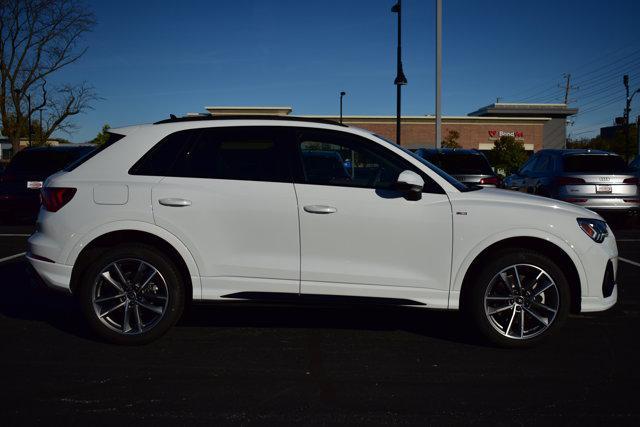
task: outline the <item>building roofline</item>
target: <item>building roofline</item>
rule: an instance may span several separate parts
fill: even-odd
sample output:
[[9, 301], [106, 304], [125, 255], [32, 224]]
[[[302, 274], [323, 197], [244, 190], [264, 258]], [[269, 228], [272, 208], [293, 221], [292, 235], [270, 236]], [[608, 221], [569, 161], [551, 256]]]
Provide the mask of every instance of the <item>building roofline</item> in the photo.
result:
[[[551, 120], [551, 118], [543, 117], [511, 117], [489, 116], [443, 116], [442, 119], [449, 121], [453, 120], [468, 121], [521, 121], [544, 122]], [[387, 115], [379, 116], [365, 115], [343, 115], [343, 120], [396, 120], [396, 115]], [[422, 116], [402, 116], [402, 120], [419, 121], [431, 121], [436, 119], [436, 116], [430, 115], [426, 115]], [[301, 115], [300, 117], [335, 120], [339, 120], [339, 116], [335, 115]]]

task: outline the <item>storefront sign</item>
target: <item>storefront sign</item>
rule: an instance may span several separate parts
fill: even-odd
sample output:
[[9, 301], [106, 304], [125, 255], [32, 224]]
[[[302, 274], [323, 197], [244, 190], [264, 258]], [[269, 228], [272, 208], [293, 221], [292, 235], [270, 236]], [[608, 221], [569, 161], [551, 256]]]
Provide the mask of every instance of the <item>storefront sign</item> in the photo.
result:
[[489, 140], [493, 141], [498, 140], [503, 136], [507, 136], [515, 138], [515, 140], [520, 141], [524, 141], [524, 133], [521, 131], [513, 131], [493, 130], [488, 131], [489, 136]]

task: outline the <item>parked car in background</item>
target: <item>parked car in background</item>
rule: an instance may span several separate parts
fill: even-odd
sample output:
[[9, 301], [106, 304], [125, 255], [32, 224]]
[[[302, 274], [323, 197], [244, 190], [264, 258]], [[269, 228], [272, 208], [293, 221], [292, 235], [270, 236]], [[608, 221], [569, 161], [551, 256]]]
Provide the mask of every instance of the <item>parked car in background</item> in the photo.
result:
[[613, 153], [599, 150], [580, 149], [560, 150], [545, 149], [538, 152], [527, 161], [518, 172], [505, 179], [505, 188], [558, 199], [595, 210], [623, 212], [640, 209], [640, 195], [638, 189], [638, 178], [621, 157]]
[[459, 181], [465, 184], [472, 185], [478, 185], [484, 187], [499, 187], [502, 185], [500, 177], [493, 170], [489, 162], [483, 153], [477, 150], [459, 149], [442, 149], [420, 148], [415, 151], [415, 154], [423, 158], [451, 175]]
[[93, 151], [96, 146], [85, 144], [81, 145], [71, 144], [62, 146], [25, 148], [14, 156], [4, 172], [0, 177], [0, 221], [4, 222], [19, 221], [35, 221], [40, 207], [40, 189], [47, 177], [60, 170], [68, 164]]
[[[497, 189], [463, 185], [432, 164], [397, 145], [364, 130], [314, 119], [276, 116], [213, 116], [205, 118], [174, 118], [151, 124], [109, 130], [112, 136], [95, 153], [52, 176], [44, 184], [37, 230], [28, 240], [27, 259], [47, 285], [75, 295], [90, 327], [105, 340], [122, 344], [145, 344], [163, 335], [178, 319], [189, 301], [246, 302], [317, 302], [365, 303], [465, 311], [469, 323], [495, 344], [514, 347], [535, 344], [558, 328], [571, 312], [603, 311], [614, 305], [618, 296], [615, 275], [618, 259], [616, 242], [605, 221], [594, 212], [566, 203]], [[347, 171], [343, 159], [353, 159]]]
[[634, 172], [637, 177], [640, 177], [640, 152], [630, 164], [630, 169]]

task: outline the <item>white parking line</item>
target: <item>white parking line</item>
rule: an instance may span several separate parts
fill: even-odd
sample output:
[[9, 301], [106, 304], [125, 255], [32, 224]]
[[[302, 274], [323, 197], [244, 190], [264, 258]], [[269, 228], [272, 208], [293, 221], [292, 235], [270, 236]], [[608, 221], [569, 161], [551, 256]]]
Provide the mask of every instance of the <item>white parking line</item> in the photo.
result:
[[640, 263], [631, 260], [625, 259], [627, 258], [618, 257], [619, 260], [623, 262], [628, 263], [637, 267], [640, 267]]
[[0, 237], [27, 237], [31, 236], [31, 234], [0, 234]]
[[23, 252], [21, 253], [9, 256], [4, 258], [0, 258], [0, 263], [14, 259], [21, 257], [27, 254], [25, 253], [27, 252]]

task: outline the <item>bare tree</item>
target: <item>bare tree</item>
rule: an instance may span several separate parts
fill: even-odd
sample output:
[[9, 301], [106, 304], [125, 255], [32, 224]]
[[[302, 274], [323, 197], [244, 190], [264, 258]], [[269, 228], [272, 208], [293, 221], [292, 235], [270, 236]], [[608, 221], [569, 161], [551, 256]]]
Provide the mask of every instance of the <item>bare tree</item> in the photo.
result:
[[[0, 111], [3, 131], [12, 143], [14, 152], [18, 151], [21, 131], [32, 112], [42, 109], [47, 119], [43, 121], [42, 137], [47, 138], [56, 130], [69, 131], [73, 126], [66, 119], [88, 109], [92, 101], [97, 99], [94, 89], [85, 83], [77, 85], [65, 85], [47, 90], [47, 78], [62, 68], [77, 61], [86, 51], [86, 47], [79, 47], [82, 36], [94, 27], [95, 21], [93, 13], [87, 9], [80, 0], [0, 0]], [[27, 106], [27, 97], [31, 97], [31, 111]]]

